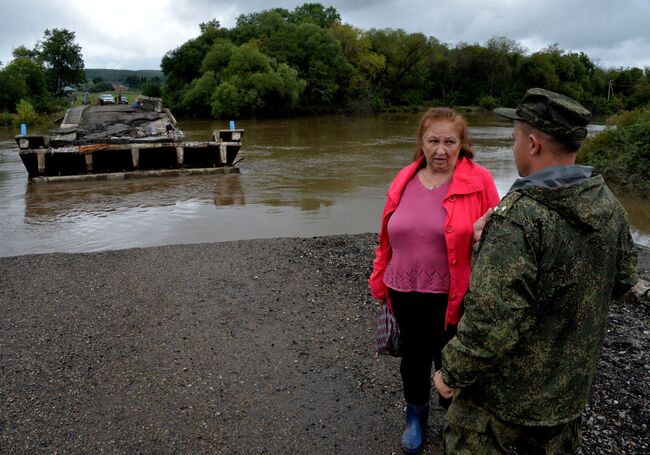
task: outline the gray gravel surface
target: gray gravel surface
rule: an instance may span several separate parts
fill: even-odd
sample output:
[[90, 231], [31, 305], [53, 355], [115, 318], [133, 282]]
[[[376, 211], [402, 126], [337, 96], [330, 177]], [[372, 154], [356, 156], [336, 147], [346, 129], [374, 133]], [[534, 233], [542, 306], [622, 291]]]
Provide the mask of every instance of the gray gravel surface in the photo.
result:
[[[0, 453], [152, 453], [279, 454], [400, 454], [403, 407], [397, 359], [374, 355], [376, 309], [366, 289], [376, 235], [366, 234], [303, 239], [278, 239], [160, 247], [85, 254], [52, 254], [0, 258]], [[584, 453], [648, 453], [649, 398], [648, 393], [649, 358], [648, 308], [630, 300], [613, 304], [611, 322], [601, 366], [585, 417]], [[430, 437], [424, 453], [438, 454], [442, 412], [435, 409], [430, 419]]]

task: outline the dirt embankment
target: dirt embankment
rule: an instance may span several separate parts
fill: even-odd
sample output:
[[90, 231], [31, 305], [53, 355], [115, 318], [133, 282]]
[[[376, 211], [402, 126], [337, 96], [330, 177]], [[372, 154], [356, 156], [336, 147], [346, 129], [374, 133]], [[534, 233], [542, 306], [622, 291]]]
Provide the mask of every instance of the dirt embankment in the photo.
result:
[[[0, 453], [60, 453], [375, 454], [400, 453], [399, 440], [403, 422], [401, 388], [397, 359], [374, 356], [375, 308], [368, 294], [366, 280], [370, 271], [375, 234], [307, 239], [280, 239], [162, 247], [87, 254], [56, 254], [0, 258], [0, 442]], [[604, 353], [585, 416], [583, 453], [641, 454], [650, 451], [649, 420], [650, 333], [647, 307], [629, 301], [614, 303]], [[430, 418], [430, 438], [424, 453], [439, 454], [442, 412], [437, 409]], [[639, 269], [650, 281], [650, 255], [645, 252]]]

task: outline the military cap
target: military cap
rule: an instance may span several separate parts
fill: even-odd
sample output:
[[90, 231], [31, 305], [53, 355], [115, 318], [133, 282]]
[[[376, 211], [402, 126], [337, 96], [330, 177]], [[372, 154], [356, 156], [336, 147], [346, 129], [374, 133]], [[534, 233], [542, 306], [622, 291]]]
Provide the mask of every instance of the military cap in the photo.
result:
[[523, 121], [542, 131], [558, 138], [578, 140], [584, 139], [587, 135], [586, 126], [591, 118], [591, 113], [579, 103], [573, 99], [564, 95], [540, 88], [530, 88], [525, 94], [520, 104], [516, 109], [508, 108], [497, 108], [493, 110], [499, 116], [513, 120]]

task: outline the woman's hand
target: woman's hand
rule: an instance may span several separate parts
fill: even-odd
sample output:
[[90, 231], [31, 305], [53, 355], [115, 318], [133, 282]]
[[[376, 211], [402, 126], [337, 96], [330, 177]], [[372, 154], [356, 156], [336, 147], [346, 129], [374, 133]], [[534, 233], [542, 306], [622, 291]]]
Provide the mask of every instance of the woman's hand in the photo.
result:
[[476, 243], [481, 239], [482, 231], [488, 218], [495, 211], [491, 208], [488, 208], [486, 212], [478, 219], [474, 222], [473, 229], [474, 232], [473, 237], [473, 242]]
[[379, 305], [379, 306], [387, 304], [386, 303], [386, 299], [380, 298], [375, 298], [374, 300], [375, 304]]
[[442, 376], [441, 369], [435, 372], [434, 378], [434, 383], [437, 390], [440, 396], [446, 399], [453, 397], [455, 393], [455, 390], [447, 386], [444, 382]]

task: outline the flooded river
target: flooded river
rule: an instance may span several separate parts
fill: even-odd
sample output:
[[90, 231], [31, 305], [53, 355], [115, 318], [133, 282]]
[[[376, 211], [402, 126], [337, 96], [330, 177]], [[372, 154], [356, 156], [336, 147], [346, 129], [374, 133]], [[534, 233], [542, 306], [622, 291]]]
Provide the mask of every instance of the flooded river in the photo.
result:
[[[379, 116], [324, 116], [282, 120], [250, 120], [237, 122], [237, 127], [245, 129], [239, 166], [241, 174], [138, 179], [133, 180], [44, 184], [29, 184], [13, 138], [17, 131], [0, 128], [0, 256], [53, 252], [86, 252], [170, 244], [211, 242], [258, 238], [313, 236], [348, 233], [376, 232], [388, 184], [396, 172], [410, 161], [413, 151], [413, 134], [419, 115], [384, 114]], [[517, 176], [511, 154], [511, 124], [492, 116], [468, 116], [478, 161], [493, 173], [499, 193], [503, 196]], [[650, 246], [650, 201], [619, 194], [630, 216], [636, 241]], [[206, 140], [214, 129], [227, 127], [227, 122], [205, 121], [180, 121], [179, 126], [190, 140]], [[593, 124], [593, 132], [602, 128]]]

